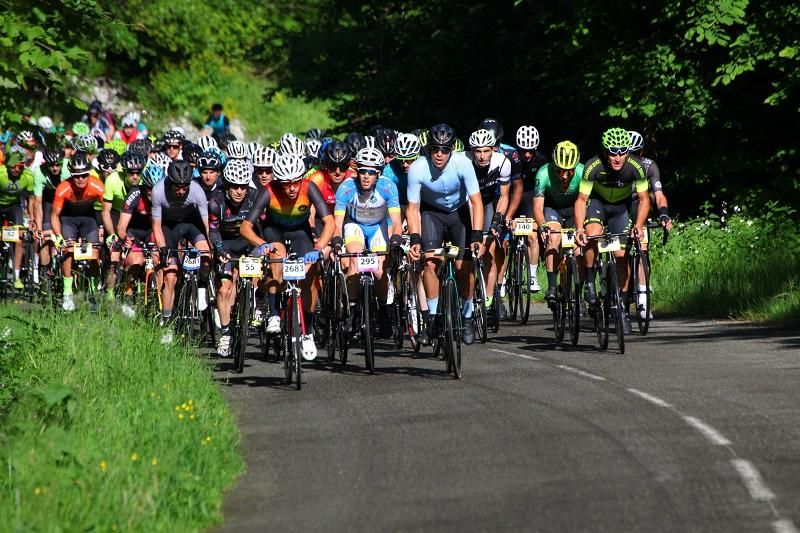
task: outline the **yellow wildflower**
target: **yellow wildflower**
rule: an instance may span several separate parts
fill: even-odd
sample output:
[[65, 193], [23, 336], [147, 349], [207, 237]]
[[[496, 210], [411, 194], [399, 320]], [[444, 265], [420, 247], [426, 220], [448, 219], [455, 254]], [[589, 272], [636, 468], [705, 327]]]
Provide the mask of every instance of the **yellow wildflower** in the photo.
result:
[[156, 466], [158, 463], [158, 461], [156, 457], [153, 457], [151, 460], [151, 464], [152, 466]]
[[178, 416], [179, 420], [183, 420], [185, 416], [183, 413], [180, 413]]
[[38, 496], [39, 495], [41, 495], [43, 491], [42, 490], [41, 488], [37, 486], [37, 487], [34, 488], [34, 494]]
[[101, 472], [105, 472], [107, 470], [108, 466], [108, 464], [106, 460], [101, 460], [99, 464], [99, 470], [100, 468]]
[[137, 453], [135, 452], [133, 452], [130, 457], [130, 460], [134, 462], [138, 461], [139, 457]]

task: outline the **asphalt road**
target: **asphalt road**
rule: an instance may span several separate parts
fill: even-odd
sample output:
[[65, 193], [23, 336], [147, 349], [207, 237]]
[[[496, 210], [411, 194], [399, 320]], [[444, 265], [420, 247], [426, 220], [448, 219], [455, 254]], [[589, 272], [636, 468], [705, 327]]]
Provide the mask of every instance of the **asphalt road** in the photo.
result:
[[800, 334], [745, 325], [673, 319], [655, 321], [647, 337], [630, 337], [625, 355], [596, 349], [595, 335], [584, 330], [578, 349], [554, 346], [548, 311], [540, 306], [527, 327], [507, 324], [487, 343], [465, 348], [462, 380], [446, 376], [444, 361], [385, 347], [376, 358], [377, 375], [367, 375], [359, 347], [350, 353], [351, 366], [316, 362], [306, 365], [302, 392], [284, 385], [281, 365], [248, 359], [244, 374], [217, 373], [239, 418], [248, 470], [226, 498], [224, 531], [245, 531], [645, 531], [796, 532], [800, 519]]

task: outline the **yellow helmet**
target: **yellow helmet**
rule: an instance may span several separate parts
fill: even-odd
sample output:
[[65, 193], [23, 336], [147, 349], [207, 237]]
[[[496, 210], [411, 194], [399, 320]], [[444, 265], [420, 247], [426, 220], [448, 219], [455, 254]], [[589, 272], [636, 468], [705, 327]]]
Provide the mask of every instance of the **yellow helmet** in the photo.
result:
[[579, 161], [580, 155], [578, 148], [575, 144], [568, 140], [557, 143], [553, 151], [552, 156], [554, 165], [562, 169], [574, 169], [577, 165]]

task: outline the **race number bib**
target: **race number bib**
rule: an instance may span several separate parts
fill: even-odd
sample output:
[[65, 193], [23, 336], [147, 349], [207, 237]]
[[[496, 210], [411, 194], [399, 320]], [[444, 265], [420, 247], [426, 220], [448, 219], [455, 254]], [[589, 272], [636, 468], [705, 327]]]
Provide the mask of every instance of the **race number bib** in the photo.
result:
[[15, 227], [3, 227], [2, 232], [2, 240], [6, 242], [19, 242], [20, 238], [19, 237], [19, 230]]
[[78, 261], [89, 260], [93, 260], [93, 251], [92, 244], [88, 243], [80, 246], [76, 245], [73, 250], [73, 255], [74, 259]]
[[154, 263], [152, 257], [147, 257], [145, 260], [145, 269], [148, 270], [154, 270]]
[[357, 270], [359, 273], [366, 272], [376, 272], [379, 267], [379, 263], [377, 255], [367, 254], [369, 255], [359, 255], [357, 258]]
[[615, 252], [620, 250], [621, 248], [619, 237], [614, 237], [610, 239], [600, 239], [598, 243], [598, 250], [600, 253], [609, 252]]
[[288, 261], [288, 260], [283, 263], [283, 276], [284, 280], [301, 280], [305, 279], [305, 264], [303, 260], [295, 261]]
[[194, 271], [199, 269], [201, 264], [201, 259], [199, 254], [195, 255], [185, 254], [183, 261], [183, 269], [187, 271]]
[[258, 278], [262, 277], [262, 263], [261, 259], [256, 257], [243, 256], [239, 258], [239, 276], [245, 278]]
[[515, 228], [513, 232], [514, 236], [525, 236], [532, 235], [534, 230], [534, 220], [530, 218], [518, 218], [514, 220], [515, 224]]
[[575, 233], [572, 231], [562, 231], [561, 236], [561, 248], [575, 248], [576, 244], [575, 243]]

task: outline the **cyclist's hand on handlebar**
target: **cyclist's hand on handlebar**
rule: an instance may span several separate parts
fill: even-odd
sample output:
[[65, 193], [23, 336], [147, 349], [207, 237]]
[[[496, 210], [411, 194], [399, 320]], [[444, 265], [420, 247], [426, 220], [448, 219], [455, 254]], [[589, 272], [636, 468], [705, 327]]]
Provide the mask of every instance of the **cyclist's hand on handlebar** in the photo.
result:
[[545, 225], [538, 227], [538, 230], [541, 242], [546, 244], [548, 241], [550, 234], [551, 230], [549, 226], [543, 226]]
[[410, 246], [409, 252], [409, 256], [412, 261], [417, 261], [420, 259], [421, 255], [421, 245], [419, 244], [414, 244]]
[[481, 258], [484, 252], [485, 248], [482, 242], [475, 242], [471, 244], [471, 248], [473, 253], [476, 258]]
[[57, 250], [64, 246], [65, 242], [62, 235], [58, 234], [53, 234], [52, 237], [53, 244]]
[[660, 217], [660, 221], [662, 225], [667, 231], [671, 231], [672, 229], [673, 223], [672, 225], [672, 220], [669, 216], [663, 215]]
[[396, 250], [400, 248], [402, 245], [402, 236], [398, 234], [395, 234], [390, 237], [390, 247], [392, 250]]
[[587, 246], [588, 242], [586, 234], [585, 229], [577, 229], [575, 235], [575, 239], [579, 246], [583, 247]]
[[263, 256], [274, 251], [274, 248], [270, 244], [265, 242], [260, 245], [253, 250], [252, 255], [258, 257]]
[[321, 256], [321, 252], [315, 249], [308, 252], [304, 255], [304, 262], [307, 263], [313, 263], [317, 262], [320, 258]]

